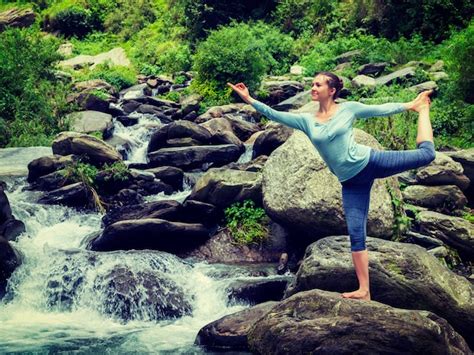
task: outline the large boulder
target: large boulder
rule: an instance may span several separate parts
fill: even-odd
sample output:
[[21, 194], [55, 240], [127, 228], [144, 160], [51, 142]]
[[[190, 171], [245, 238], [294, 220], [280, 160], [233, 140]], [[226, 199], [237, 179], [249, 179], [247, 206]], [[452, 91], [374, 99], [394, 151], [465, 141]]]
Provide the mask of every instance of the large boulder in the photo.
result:
[[265, 241], [260, 245], [241, 245], [236, 243], [230, 232], [227, 228], [221, 230], [202, 245], [191, 251], [180, 254], [180, 257], [203, 261], [210, 263], [244, 263], [278, 262], [282, 253], [287, 250], [287, 233], [281, 226], [271, 221], [268, 226], [268, 234]]
[[[368, 238], [369, 268], [372, 300], [400, 308], [426, 310], [433, 312], [447, 320], [472, 346], [474, 342], [474, 335], [471, 330], [474, 325], [474, 286], [463, 277], [457, 275], [444, 266], [423, 248], [416, 245], [387, 241], [376, 238]], [[305, 257], [297, 273], [294, 285], [287, 290], [287, 295], [314, 288], [338, 292], [355, 290], [358, 286], [350, 253], [350, 245], [348, 236], [326, 237], [307, 247]]]
[[101, 53], [97, 55], [93, 56], [89, 55], [81, 55], [67, 60], [61, 61], [58, 64], [60, 67], [71, 68], [75, 69], [89, 66], [92, 71], [96, 66], [105, 62], [109, 62], [114, 65], [119, 66], [131, 66], [131, 63], [126, 54], [123, 48], [117, 47], [107, 52]]
[[184, 251], [195, 248], [206, 241], [209, 237], [209, 231], [204, 225], [196, 223], [191, 223], [171, 222], [166, 220], [155, 218], [146, 218], [138, 220], [125, 220], [114, 223], [106, 227], [100, 236], [92, 240], [89, 245], [90, 249], [96, 251], [102, 251], [142, 249], [146, 249], [159, 250], [174, 253]]
[[436, 158], [430, 165], [417, 169], [416, 178], [419, 184], [428, 185], [457, 185], [461, 190], [465, 190], [469, 186], [470, 182], [469, 178], [463, 173], [463, 168], [461, 164], [455, 161], [447, 155], [440, 152], [436, 152]]
[[349, 299], [341, 299], [340, 294], [318, 290], [312, 290], [297, 294], [277, 304], [255, 323], [247, 335], [251, 353], [266, 354], [354, 354], [365, 353], [370, 354], [387, 353], [432, 353], [469, 354], [470, 350], [463, 338], [442, 318], [430, 312], [423, 311], [398, 309], [376, 302], [366, 302]]
[[3, 186], [0, 186], [0, 236], [8, 240], [14, 240], [21, 234], [26, 230], [23, 222], [15, 218], [12, 212], [8, 198], [3, 190]]
[[474, 224], [460, 217], [448, 216], [440, 213], [428, 211], [423, 211], [418, 214], [417, 223], [421, 232], [434, 237], [440, 240], [454, 248], [471, 260], [474, 260]]
[[291, 81], [285, 80], [281, 81], [269, 80], [271, 81], [264, 80], [261, 85], [261, 89], [267, 92], [268, 96], [264, 100], [268, 105], [274, 105], [279, 103], [289, 98], [294, 96], [298, 93], [304, 91], [304, 85], [297, 81]]
[[167, 146], [167, 140], [177, 138], [191, 138], [203, 144], [207, 144], [210, 140], [212, 135], [205, 127], [185, 120], [179, 120], [164, 126], [157, 131], [151, 136], [147, 150], [149, 152], [153, 152], [159, 149]]
[[405, 188], [402, 193], [404, 200], [409, 203], [441, 211], [451, 211], [457, 209], [461, 209], [467, 204], [467, 199], [461, 190], [455, 185], [433, 186], [413, 185]]
[[75, 132], [61, 132], [55, 139], [52, 145], [53, 153], [64, 156], [72, 154], [87, 157], [90, 163], [96, 165], [100, 166], [106, 163], [111, 164], [122, 160], [121, 155], [113, 147], [99, 139], [92, 136]]
[[76, 207], [81, 208], [91, 205], [91, 198], [89, 190], [83, 182], [77, 182], [48, 192], [38, 199], [38, 203], [45, 204], [60, 204], [72, 207]]
[[13, 8], [6, 11], [0, 13], [0, 33], [8, 27], [15, 27], [19, 28], [28, 27], [34, 23], [35, 19], [35, 13], [30, 9], [23, 9]]
[[279, 301], [283, 299], [284, 292], [288, 285], [292, 280], [294, 276], [284, 276], [264, 277], [263, 278], [239, 279], [235, 280], [228, 285], [226, 289], [229, 300], [230, 303], [241, 302], [252, 305], [262, 303], [269, 301]]
[[471, 182], [468, 188], [465, 192], [467, 199], [474, 202], [474, 148], [473, 148], [452, 152], [443, 152], [450, 157], [456, 162], [461, 163], [463, 170], [463, 174], [467, 176]]
[[195, 340], [195, 344], [205, 348], [210, 351], [216, 351], [235, 350], [248, 351], [247, 333], [254, 324], [259, 319], [271, 309], [277, 302], [267, 302], [242, 311], [225, 316], [207, 325], [200, 329]]
[[28, 176], [27, 180], [31, 183], [35, 181], [40, 177], [54, 172], [65, 167], [67, 165], [72, 163], [77, 160], [78, 157], [71, 155], [64, 156], [58, 155], [51, 155], [38, 158], [31, 161], [28, 165]]
[[[331, 172], [307, 137], [302, 132], [296, 131], [293, 135], [282, 145], [274, 151], [267, 161], [263, 170], [263, 200], [266, 211], [272, 219], [291, 229], [296, 230], [314, 239], [333, 234], [346, 234], [347, 230], [342, 203], [341, 184]], [[392, 208], [391, 197], [386, 184], [388, 184], [398, 198], [402, 198], [395, 177], [391, 177], [383, 180], [377, 179], [372, 188], [367, 230], [369, 235], [384, 238], [388, 238], [393, 234], [394, 212]], [[355, 138], [357, 142], [378, 149], [382, 149], [374, 138], [360, 130], [355, 129]]]
[[21, 263], [21, 258], [19, 253], [12, 247], [8, 241], [0, 236], [0, 300], [5, 294], [6, 288], [8, 280], [13, 272]]
[[374, 80], [377, 86], [385, 85], [389, 85], [393, 83], [397, 83], [401, 81], [403, 81], [414, 76], [415, 76], [415, 68], [411, 67], [408, 67], [401, 69], [394, 72], [390, 74], [382, 76]]
[[259, 135], [255, 141], [253, 147], [252, 160], [261, 155], [265, 155], [269, 156], [273, 151], [281, 145], [290, 137], [294, 130], [286, 126], [271, 122], [266, 128], [264, 132]]
[[242, 153], [242, 149], [240, 147], [233, 144], [224, 144], [222, 145], [188, 146], [181, 147], [163, 148], [148, 154], [149, 163], [148, 164], [149, 167], [165, 166], [174, 166], [184, 170], [188, 169], [203, 168], [203, 165], [213, 166], [218, 167], [237, 160]]
[[260, 205], [262, 198], [261, 185], [262, 177], [260, 173], [222, 168], [211, 168], [196, 182], [190, 195], [189, 199], [201, 201], [212, 204], [221, 208], [225, 208], [235, 202], [241, 202], [247, 199], [251, 199]]
[[85, 111], [75, 112], [68, 115], [68, 117], [71, 122], [71, 130], [75, 132], [85, 133], [86, 134], [94, 132], [99, 132], [103, 133], [111, 130], [113, 126], [112, 119], [111, 115], [103, 112], [88, 110]]
[[175, 318], [191, 314], [192, 310], [191, 299], [182, 288], [173, 281], [166, 273], [157, 271], [141, 271], [134, 273], [125, 266], [118, 265], [107, 274], [99, 276], [95, 281], [96, 285], [95, 289], [100, 293], [100, 297], [104, 302], [101, 311], [124, 321], [137, 320], [156, 321], [166, 319]]

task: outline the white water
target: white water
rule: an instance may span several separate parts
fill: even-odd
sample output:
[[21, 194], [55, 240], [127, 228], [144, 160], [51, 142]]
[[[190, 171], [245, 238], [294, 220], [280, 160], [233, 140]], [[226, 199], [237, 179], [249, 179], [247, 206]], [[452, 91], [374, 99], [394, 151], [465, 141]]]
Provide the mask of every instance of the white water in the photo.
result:
[[[128, 352], [184, 354], [205, 352], [193, 344], [197, 333], [203, 326], [228, 314], [244, 309], [245, 305], [228, 305], [225, 286], [244, 272], [239, 272], [230, 278], [224, 279], [215, 276], [216, 266], [203, 263], [189, 264], [170, 254], [154, 251], [98, 253], [85, 250], [84, 244], [90, 234], [100, 231], [100, 215], [79, 213], [69, 208], [60, 206], [45, 206], [33, 203], [36, 193], [20, 191], [25, 182], [14, 185], [14, 190], [7, 193], [14, 215], [25, 222], [27, 230], [13, 245], [22, 253], [24, 262], [15, 272], [9, 281], [9, 293], [0, 305], [0, 352], [34, 352], [45, 353], [59, 351], [69, 351], [109, 353]], [[124, 322], [103, 311], [108, 300], [103, 299], [106, 284], [101, 284], [101, 279], [118, 265], [124, 265], [134, 273], [148, 271], [158, 274], [164, 274], [185, 290], [191, 301], [192, 314], [173, 320], [154, 321], [147, 318], [147, 309], [141, 309], [135, 320]], [[66, 302], [51, 302], [56, 290], [73, 294]]]

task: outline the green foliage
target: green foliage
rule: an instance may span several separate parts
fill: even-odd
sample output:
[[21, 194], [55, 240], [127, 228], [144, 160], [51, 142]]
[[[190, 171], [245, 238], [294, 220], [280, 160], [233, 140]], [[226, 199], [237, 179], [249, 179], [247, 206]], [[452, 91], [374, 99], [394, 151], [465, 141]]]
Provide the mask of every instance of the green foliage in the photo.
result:
[[224, 210], [227, 229], [228, 227], [236, 243], [241, 245], [260, 244], [268, 237], [268, 229], [266, 226], [268, 219], [263, 208], [255, 207], [255, 203], [251, 200], [246, 200], [242, 203], [235, 203]]
[[160, 97], [166, 100], [169, 100], [174, 102], [179, 103], [181, 96], [180, 92], [175, 91], [171, 91], [163, 95], [160, 95]]
[[117, 66], [113, 65], [108, 62], [106, 62], [96, 66], [93, 70], [87, 69], [80, 73], [76, 73], [77, 79], [83, 81], [81, 80], [101, 79], [114, 86], [119, 91], [123, 89], [131, 86], [136, 83], [136, 73], [134, 69], [129, 67], [121, 66]]
[[111, 164], [106, 164], [102, 167], [102, 171], [106, 173], [106, 176], [105, 181], [107, 181], [111, 179], [115, 181], [125, 181], [129, 179], [129, 170], [127, 166], [124, 162], [120, 161], [118, 161]]
[[196, 0], [169, 0], [169, 10], [172, 17], [173, 23], [177, 23], [186, 29], [186, 37], [192, 44], [205, 38], [208, 34], [210, 30], [214, 30], [220, 26], [226, 25], [233, 20], [239, 21], [254, 20], [262, 19], [275, 8], [275, 1], [254, 1], [250, 0], [236, 1]]
[[468, 210], [464, 212], [463, 213], [462, 218], [463, 218], [471, 223], [474, 223], [474, 213], [473, 215], [472, 210]]
[[76, 161], [67, 165], [64, 169], [60, 171], [66, 180], [70, 181], [74, 183], [78, 182], [82, 182], [89, 187], [96, 188], [96, 178], [99, 171], [96, 167], [87, 163], [84, 163], [80, 161]]
[[68, 86], [55, 81], [53, 73], [53, 65], [60, 57], [56, 52], [58, 42], [53, 38], [44, 38], [34, 29], [10, 29], [0, 33], [0, 146], [37, 145], [49, 145], [51, 137], [64, 128], [60, 118], [68, 109], [66, 102], [66, 95]]
[[73, 46], [73, 54], [76, 55], [82, 54], [87, 55], [96, 55], [100, 53], [108, 51], [120, 45], [118, 36], [110, 33], [94, 32], [89, 34], [84, 38], [80, 40], [74, 37], [69, 40]]
[[443, 45], [442, 53], [450, 75], [456, 86], [455, 94], [459, 98], [464, 100], [469, 103], [474, 104], [474, 63], [473, 59], [474, 55], [474, 18], [465, 30], [456, 33], [449, 39]]
[[198, 73], [196, 80], [201, 83], [211, 82], [217, 85], [221, 90], [225, 88], [227, 82], [245, 82], [250, 91], [257, 89], [266, 70], [265, 59], [265, 55], [260, 41], [248, 30], [249, 26], [245, 24], [235, 24], [228, 27], [223, 27], [218, 30], [212, 31], [205, 41], [201, 42], [197, 49], [194, 59], [194, 68]]
[[232, 89], [228, 88], [229, 87], [224, 88], [218, 83], [214, 81], [208, 81], [203, 83], [193, 80], [190, 85], [189, 88], [192, 93], [196, 93], [204, 97], [200, 104], [200, 108], [197, 114], [201, 114], [205, 112], [211, 107], [224, 105], [229, 103], [232, 93]]
[[328, 23], [331, 23], [334, 19], [335, 11], [337, 4], [335, 1], [327, 0], [288, 0], [284, 1], [279, 1], [274, 12], [272, 13], [273, 21], [276, 25], [280, 27], [284, 32], [289, 33], [293, 36], [298, 36], [305, 33], [317, 33], [322, 31], [326, 28]]
[[412, 0], [401, 1], [393, 0], [382, 1], [374, 0], [354, 0], [351, 5], [347, 14], [352, 27], [361, 27], [367, 29], [371, 34], [378, 35], [394, 40], [402, 36], [408, 37], [415, 33], [419, 33], [426, 39], [431, 39], [438, 42], [446, 38], [449, 34], [449, 30], [453, 27], [458, 29], [466, 26], [469, 21], [472, 17], [474, 6], [473, 2], [469, 0], [426, 0], [422, 1]]
[[411, 218], [406, 215], [404, 208], [404, 203], [402, 199], [398, 198], [395, 192], [388, 182], [384, 183], [391, 197], [392, 206], [394, 210], [394, 223], [392, 228], [393, 232], [392, 239], [394, 241], [399, 241], [402, 239], [402, 235], [406, 230], [410, 228], [411, 224]]
[[190, 46], [181, 39], [184, 29], [178, 26], [167, 27], [166, 18], [160, 18], [160, 19], [144, 28], [130, 39], [131, 47], [130, 52], [135, 65], [142, 74], [148, 75], [164, 73], [172, 73], [180, 71], [188, 71], [191, 67], [191, 51]]
[[154, 6], [154, 1], [150, 0], [119, 0], [115, 2], [115, 6], [113, 11], [107, 15], [104, 25], [107, 30], [117, 34], [122, 38], [126, 40], [130, 39], [134, 34], [156, 20], [157, 16], [157, 11]]
[[[410, 111], [406, 111], [399, 114], [386, 117], [374, 117], [362, 120], [356, 120], [354, 126], [361, 129], [375, 137], [382, 146], [388, 149], [399, 150], [413, 149], [416, 145], [417, 123], [418, 114]], [[404, 89], [398, 85], [382, 87], [371, 93], [370, 99], [364, 99], [363, 102], [370, 105], [375, 104], [381, 104], [389, 102], [407, 102], [413, 100], [417, 95]], [[360, 100], [360, 96], [351, 96], [349, 100]]]

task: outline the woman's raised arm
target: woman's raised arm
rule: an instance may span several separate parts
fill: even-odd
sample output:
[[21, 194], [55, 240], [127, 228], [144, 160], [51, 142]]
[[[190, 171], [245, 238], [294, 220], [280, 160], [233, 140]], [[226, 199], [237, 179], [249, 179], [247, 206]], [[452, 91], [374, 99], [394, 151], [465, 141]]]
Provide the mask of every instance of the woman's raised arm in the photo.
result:
[[249, 94], [247, 87], [243, 83], [239, 83], [235, 85], [228, 83], [228, 87], [229, 86], [246, 102], [250, 104], [259, 112], [264, 115], [269, 119], [277, 122], [292, 128], [300, 130], [306, 132], [306, 121], [303, 115], [299, 113], [292, 113], [274, 110], [267, 105], [259, 101], [252, 98]]

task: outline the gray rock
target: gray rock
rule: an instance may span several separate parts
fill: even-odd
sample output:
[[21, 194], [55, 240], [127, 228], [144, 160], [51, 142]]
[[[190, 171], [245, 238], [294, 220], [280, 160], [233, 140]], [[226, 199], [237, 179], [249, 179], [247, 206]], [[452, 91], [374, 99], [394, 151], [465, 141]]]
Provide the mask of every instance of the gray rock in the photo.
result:
[[195, 344], [210, 350], [240, 350], [244, 351], [248, 350], [247, 334], [249, 330], [254, 324], [258, 320], [274, 306], [277, 302], [267, 302], [242, 311], [225, 316], [207, 325], [200, 329], [195, 340]]
[[371, 63], [365, 64], [359, 67], [358, 70], [358, 74], [361, 75], [374, 75], [376, 76], [382, 73], [389, 64], [390, 63], [384, 62], [379, 62], [377, 63]]
[[[307, 137], [301, 132], [295, 131], [293, 135], [282, 145], [273, 152], [267, 161], [263, 170], [263, 190], [264, 206], [267, 213], [271, 218], [288, 228], [295, 229], [314, 240], [332, 234], [341, 234], [348, 233], [342, 206], [341, 185], [336, 176], [332, 174]], [[372, 189], [368, 223], [368, 235], [387, 238], [393, 234], [394, 213], [392, 209], [391, 198], [385, 183], [389, 184], [398, 197], [401, 198], [396, 178], [392, 177], [385, 180], [376, 180]], [[356, 142], [378, 149], [382, 149], [374, 138], [360, 130], [354, 129]]]
[[404, 236], [404, 242], [406, 242], [419, 245], [427, 249], [439, 247], [444, 245], [444, 243], [438, 239], [425, 235], [411, 231], [408, 231]]
[[45, 204], [60, 204], [73, 207], [79, 207], [79, 208], [88, 206], [91, 202], [88, 189], [86, 187], [81, 181], [77, 183], [71, 184], [51, 191], [44, 194], [38, 201], [38, 203]]
[[21, 257], [17, 250], [13, 248], [7, 240], [0, 236], [0, 300], [5, 294], [6, 288], [8, 280], [17, 267], [21, 265]]
[[280, 301], [283, 297], [284, 291], [289, 283], [293, 278], [293, 276], [279, 276], [275, 277], [271, 277], [236, 280], [229, 284], [226, 290], [230, 303], [237, 302], [242, 302], [253, 305], [270, 301]]
[[263, 133], [258, 136], [253, 145], [253, 149], [252, 160], [259, 156], [264, 155], [270, 156], [272, 152], [284, 143], [293, 133], [293, 129], [283, 125], [277, 124], [268, 125]]
[[467, 204], [467, 199], [457, 185], [431, 186], [414, 185], [406, 187], [402, 193], [404, 200], [412, 204], [421, 206], [441, 211], [451, 211], [457, 209], [461, 209]]
[[99, 64], [109, 61], [114, 65], [123, 66], [131, 66], [131, 63], [123, 49], [118, 47], [107, 52], [101, 53], [95, 56], [87, 55], [80, 55], [76, 57], [66, 60], [59, 62], [58, 65], [62, 67], [69, 67], [74, 69], [81, 67], [90, 66], [91, 71]]
[[251, 353], [266, 354], [352, 354], [365, 353], [369, 354], [384, 353], [444, 353], [461, 354], [470, 353], [469, 347], [461, 336], [442, 318], [433, 313], [424, 311], [398, 309], [376, 302], [367, 302], [341, 298], [339, 294], [318, 290], [313, 290], [300, 293], [277, 304], [263, 315], [249, 331], [247, 336]]
[[71, 130], [77, 132], [86, 134], [98, 131], [103, 133], [103, 132], [112, 129], [112, 116], [109, 114], [101, 112], [89, 110], [85, 110], [87, 111], [73, 112], [66, 117], [71, 121]]
[[435, 81], [428, 81], [423, 83], [422, 83], [409, 87], [408, 90], [417, 93], [417, 94], [427, 90], [437, 90], [438, 88], [438, 86]]
[[407, 67], [396, 71], [390, 74], [380, 77], [375, 80], [377, 86], [386, 85], [388, 85], [411, 77], [415, 75], [415, 68], [411, 67]]
[[310, 94], [311, 90], [305, 90], [307, 91], [300, 92], [293, 96], [283, 101], [272, 107], [273, 108], [280, 111], [286, 111], [291, 109], [295, 109], [299, 108], [308, 103], [311, 102], [311, 96]]
[[376, 84], [376, 83], [375, 79], [365, 75], [358, 75], [352, 79], [351, 83], [354, 87], [358, 88], [365, 87], [371, 89], [375, 88]]
[[449, 75], [446, 73], [442, 71], [438, 72], [433, 72], [429, 73], [429, 75], [430, 79], [437, 82], [438, 81], [444, 80], [448, 80], [449, 79]]
[[461, 190], [465, 190], [469, 186], [470, 180], [463, 172], [463, 168], [461, 164], [456, 162], [446, 154], [440, 152], [436, 152], [436, 159], [428, 166], [417, 169], [416, 178], [420, 184], [429, 185], [457, 185]]
[[6, 11], [0, 13], [0, 32], [4, 31], [7, 27], [11, 27], [22, 28], [31, 26], [35, 21], [36, 16], [32, 9], [23, 9], [13, 8]]
[[277, 262], [283, 252], [287, 250], [286, 242], [287, 234], [285, 230], [276, 223], [271, 221], [268, 226], [269, 231], [266, 241], [261, 245], [242, 245], [236, 244], [228, 229], [224, 229], [215, 234], [203, 245], [185, 254], [180, 254], [180, 257], [203, 261], [210, 263], [224, 263], [233, 264], [247, 262], [245, 263]]
[[146, 219], [120, 221], [112, 224], [106, 227], [101, 235], [90, 242], [89, 246], [90, 250], [99, 251], [128, 250], [139, 250], [146, 249], [166, 251], [172, 253], [181, 252], [195, 248], [205, 242], [209, 237], [209, 230], [201, 224], [195, 223], [190, 223], [172, 222], [156, 218], [144, 218]]
[[[398, 308], [427, 310], [445, 318], [470, 344], [474, 344], [474, 335], [471, 330], [474, 325], [474, 286], [464, 278], [455, 274], [444, 266], [424, 249], [416, 245], [386, 241], [375, 238], [368, 238], [368, 248], [370, 261], [369, 266], [372, 299]], [[316, 288], [330, 291], [341, 292], [357, 289], [358, 285], [351, 258], [349, 236], [326, 237], [307, 247], [305, 257], [297, 273], [295, 284], [287, 290], [287, 296], [302, 291]]]
[[56, 154], [65, 156], [73, 154], [76, 155], [83, 155], [87, 157], [92, 165], [101, 165], [106, 163], [110, 164], [122, 160], [121, 156], [113, 147], [102, 141], [92, 136], [75, 132], [61, 132], [55, 139], [52, 144], [53, 153]]
[[448, 216], [440, 213], [428, 211], [419, 212], [418, 221], [420, 232], [437, 238], [459, 251], [461, 254], [465, 254], [470, 260], [474, 260], [474, 224], [460, 217]]
[[362, 52], [361, 50], [351, 50], [353, 51], [346, 52], [336, 57], [335, 58], [336, 62], [339, 64], [352, 61], [354, 58], [359, 56], [363, 53]]
[[149, 163], [148, 164], [149, 167], [165, 166], [174, 166], [183, 169], [203, 168], [207, 164], [213, 166], [221, 166], [233, 161], [237, 161], [243, 151], [238, 146], [231, 144], [227, 144], [225, 145], [216, 145], [196, 146], [163, 148], [148, 154]]
[[430, 72], [438, 72], [444, 69], [444, 61], [442, 60], [438, 60], [427, 70]]
[[67, 156], [55, 155], [49, 155], [32, 160], [28, 165], [28, 182], [33, 182], [41, 176], [46, 175], [62, 168], [71, 163], [78, 158], [72, 155]]
[[262, 175], [259, 173], [222, 168], [211, 168], [203, 175], [199, 179], [194, 186], [189, 198], [195, 200], [201, 201], [212, 204], [221, 208], [225, 208], [235, 202], [241, 202], [247, 199], [251, 199], [259, 205], [262, 199]]

